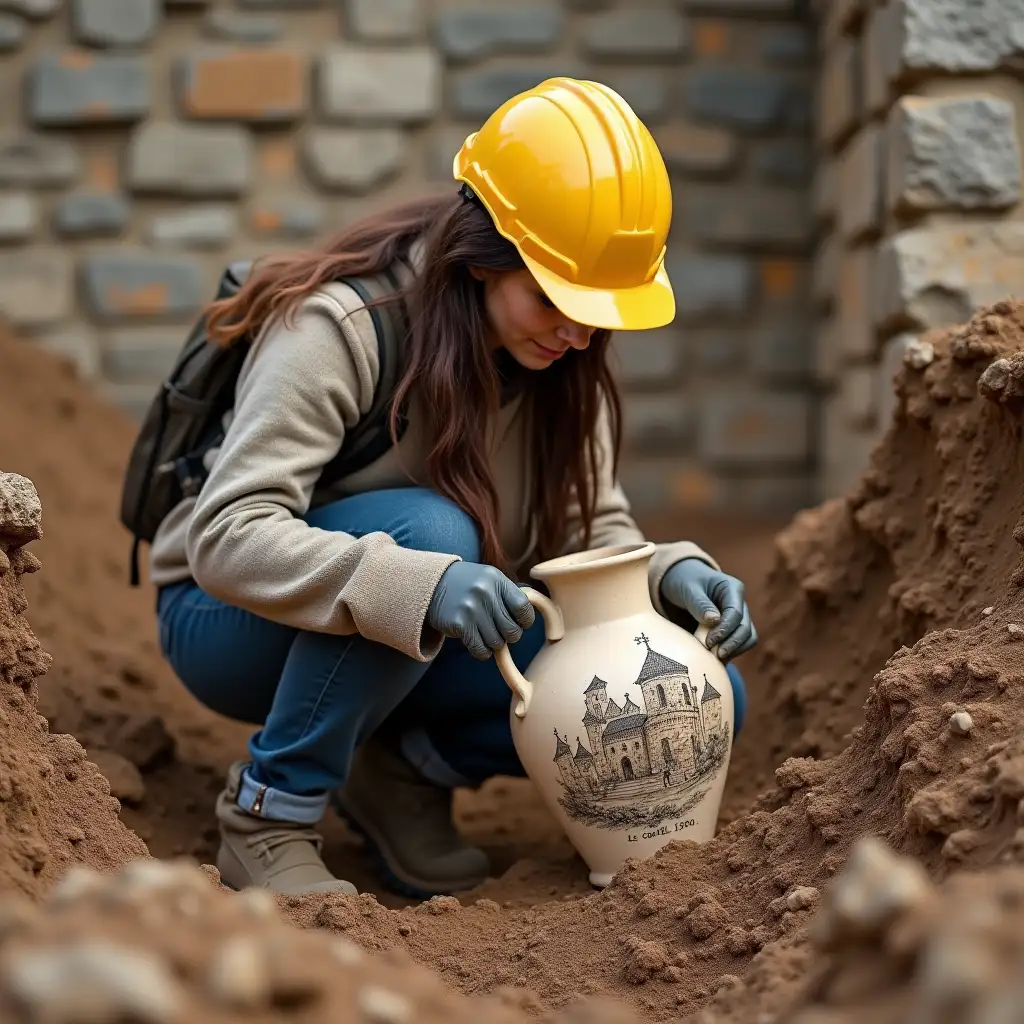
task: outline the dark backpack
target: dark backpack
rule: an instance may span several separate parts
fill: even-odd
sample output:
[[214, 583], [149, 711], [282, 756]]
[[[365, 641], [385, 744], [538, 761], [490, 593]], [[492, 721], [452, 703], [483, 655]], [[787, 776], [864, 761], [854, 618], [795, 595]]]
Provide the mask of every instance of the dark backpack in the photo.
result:
[[[133, 535], [130, 576], [131, 586], [139, 585], [138, 552], [142, 541], [151, 542], [165, 516], [184, 498], [198, 494], [208, 474], [203, 464], [204, 453], [223, 442], [222, 418], [234, 405], [236, 381], [252, 339], [241, 339], [227, 348], [213, 343], [207, 338], [205, 317], [200, 317], [189, 333], [173, 367], [151, 403], [129, 457], [122, 494], [120, 519]], [[401, 286], [391, 272], [342, 280], [368, 305], [378, 340], [380, 371], [371, 408], [345, 437], [340, 451], [323, 469], [319, 482], [326, 486], [369, 465], [387, 451], [393, 442], [388, 427], [392, 395], [400, 377], [403, 344], [409, 329], [404, 302], [391, 302], [372, 307], [370, 303], [394, 294]], [[222, 275], [215, 298], [232, 296], [241, 288], [253, 265], [248, 260], [230, 264]], [[400, 417], [400, 434], [406, 422]]]

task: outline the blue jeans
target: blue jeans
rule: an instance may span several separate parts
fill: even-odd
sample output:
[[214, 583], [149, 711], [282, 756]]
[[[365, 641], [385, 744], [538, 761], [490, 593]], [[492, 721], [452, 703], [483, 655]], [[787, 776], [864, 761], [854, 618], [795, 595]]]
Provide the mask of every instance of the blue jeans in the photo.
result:
[[[162, 651], [182, 682], [201, 703], [226, 717], [260, 726], [248, 743], [251, 762], [243, 774], [239, 804], [249, 809], [259, 787], [266, 786], [262, 812], [265, 817], [313, 823], [323, 815], [330, 791], [344, 784], [355, 748], [377, 731], [394, 742], [425, 777], [442, 786], [475, 786], [496, 775], [524, 776], [508, 725], [511, 694], [494, 661], [475, 660], [458, 640], [448, 639], [434, 660], [424, 663], [356, 634], [340, 635], [296, 630], [212, 598], [190, 580], [159, 588], [157, 607]], [[456, 554], [468, 561], [479, 561], [480, 549], [475, 523], [452, 502], [427, 489], [409, 488], [362, 493], [310, 511], [305, 518], [311, 526], [357, 536], [384, 531], [403, 547]], [[512, 649], [513, 660], [523, 672], [545, 641], [541, 616]], [[736, 668], [728, 666], [735, 699], [735, 733], [739, 732], [746, 706], [745, 686]]]

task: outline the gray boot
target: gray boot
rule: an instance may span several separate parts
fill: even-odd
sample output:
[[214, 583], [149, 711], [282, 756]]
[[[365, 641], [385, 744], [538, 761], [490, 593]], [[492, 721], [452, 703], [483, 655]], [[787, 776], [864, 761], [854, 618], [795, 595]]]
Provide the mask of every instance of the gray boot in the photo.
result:
[[247, 762], [239, 761], [230, 767], [225, 789], [218, 795], [215, 812], [219, 822], [221, 841], [216, 864], [225, 885], [237, 890], [251, 887], [264, 888], [272, 892], [293, 895], [318, 892], [356, 894], [357, 890], [351, 883], [336, 879], [321, 860], [322, 837], [308, 825], [265, 819], [244, 810], [237, 802], [242, 770]]
[[374, 737], [355, 751], [347, 784], [333, 794], [335, 808], [368, 842], [389, 887], [409, 897], [423, 899], [473, 888], [488, 878], [490, 867], [486, 853], [463, 842], [452, 822], [453, 791], [426, 780], [398, 751], [393, 750]]

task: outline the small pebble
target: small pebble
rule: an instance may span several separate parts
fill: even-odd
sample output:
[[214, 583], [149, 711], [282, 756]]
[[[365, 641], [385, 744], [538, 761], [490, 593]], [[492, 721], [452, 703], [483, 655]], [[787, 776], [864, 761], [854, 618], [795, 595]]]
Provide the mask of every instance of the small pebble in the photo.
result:
[[413, 1007], [410, 1001], [402, 995], [380, 987], [370, 986], [360, 990], [358, 997], [358, 1005], [366, 1019], [376, 1024], [405, 1024], [412, 1020]]
[[794, 889], [786, 898], [786, 905], [790, 911], [796, 911], [804, 909], [811, 906], [818, 900], [819, 892], [817, 888], [805, 886], [801, 886]]
[[256, 918], [269, 920], [277, 918], [279, 914], [277, 905], [273, 896], [266, 889], [250, 888], [243, 891], [237, 895], [236, 899], [244, 912]]
[[908, 343], [904, 352], [904, 359], [905, 363], [915, 369], [920, 370], [924, 369], [934, 361], [934, 347], [931, 342], [915, 338]]
[[994, 606], [988, 606], [982, 610], [982, 616], [990, 616], [994, 611]]
[[1014, 623], [1011, 623], [1006, 626], [1008, 632], [1012, 635], [1017, 636], [1024, 634], [1024, 627]]
[[973, 720], [969, 713], [965, 711], [959, 711], [950, 716], [949, 722], [949, 727], [952, 732], [957, 735], [964, 736], [968, 735], [973, 729]]
[[216, 999], [225, 1004], [241, 1009], [255, 1009], [265, 1006], [269, 1003], [271, 992], [267, 959], [261, 946], [252, 938], [236, 937], [229, 940], [216, 955], [208, 980], [209, 989]]
[[351, 940], [341, 937], [335, 937], [330, 944], [331, 952], [338, 961], [344, 965], [352, 967], [357, 965], [363, 960], [363, 950]]
[[92, 939], [79, 944], [20, 953], [9, 961], [6, 972], [8, 989], [16, 1001], [29, 1012], [30, 1019], [55, 1024], [77, 1024], [81, 1022], [130, 1020], [138, 1024], [174, 1024], [181, 1019], [182, 991], [163, 962], [152, 955]]

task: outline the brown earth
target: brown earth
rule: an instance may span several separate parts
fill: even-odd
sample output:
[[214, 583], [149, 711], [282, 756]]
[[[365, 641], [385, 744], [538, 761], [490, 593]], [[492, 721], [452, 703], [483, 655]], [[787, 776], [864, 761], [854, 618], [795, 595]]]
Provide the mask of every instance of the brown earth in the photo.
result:
[[[958, 975], [962, 988], [981, 975], [1009, 979], [1019, 962], [1020, 873], [998, 865], [1024, 855], [1024, 717], [1021, 711], [1023, 635], [1020, 416], [1024, 388], [1024, 304], [1004, 303], [976, 317], [963, 329], [933, 333], [914, 349], [898, 379], [896, 417], [868, 472], [851, 494], [799, 516], [774, 539], [741, 524], [652, 524], [651, 535], [687, 533], [717, 553], [726, 569], [748, 581], [762, 644], [741, 663], [751, 687], [751, 713], [734, 755], [720, 833], [711, 844], [674, 843], [646, 863], [628, 863], [605, 892], [590, 892], [583, 867], [527, 785], [499, 779], [478, 795], [460, 794], [460, 825], [493, 853], [503, 873], [467, 896], [410, 907], [374, 891], [358, 845], [335, 823], [327, 830], [333, 866], [366, 890], [361, 896], [281, 899], [282, 914], [305, 930], [244, 926], [263, 945], [228, 957], [235, 975], [250, 977], [276, 942], [295, 952], [295, 980], [279, 984], [317, 988], [309, 998], [260, 991], [256, 1019], [317, 1019], [331, 1005], [337, 1020], [433, 1020], [427, 1008], [384, 1016], [356, 1010], [364, 970], [326, 982], [314, 966], [348, 955], [311, 929], [344, 934], [359, 946], [429, 967], [465, 996], [497, 998], [511, 1018], [548, 1018], [590, 996], [611, 996], [631, 1007], [623, 1021], [714, 1021], [981, 1020], [939, 994], [950, 949], [967, 942], [976, 970]], [[45, 569], [25, 580], [32, 628], [55, 661], [38, 686], [39, 706], [54, 731], [74, 733], [123, 795], [121, 820], [145, 838], [153, 855], [211, 859], [210, 806], [224, 766], [244, 744], [245, 732], [206, 713], [182, 694], [156, 652], [151, 596], [126, 587], [124, 534], [116, 519], [120, 472], [133, 429], [49, 359], [9, 341], [0, 348], [0, 466], [34, 480], [45, 510], [43, 539], [31, 543]], [[67, 906], [56, 896], [11, 930], [0, 954], [56, 943], [66, 917], [76, 934], [126, 943], [175, 978], [184, 1015], [144, 1019], [231, 1020], [203, 972], [229, 949], [241, 897], [221, 893], [190, 915], [179, 908], [191, 875], [162, 918], [153, 901], [87, 894]], [[9, 748], [42, 767], [21, 776], [50, 865], [19, 887], [35, 900], [52, 893], [61, 860], [111, 870], [143, 849], [110, 814], [93, 847], [60, 843], [61, 807], [79, 808], [92, 823], [112, 804], [100, 785], [86, 794], [36, 781], [59, 741], [31, 731], [35, 691], [31, 682]], [[381, 984], [430, 1003], [406, 964], [373, 959]], [[917, 873], [886, 866], [882, 850], [855, 845], [864, 836], [878, 836], [915, 865]], [[452, 1019], [501, 1019], [492, 1010], [445, 993]], [[15, 856], [0, 844], [0, 871], [16, 880]], [[0, 626], [30, 636], [19, 611]], [[877, 908], [876, 919], [851, 919], [853, 906]], [[30, 652], [26, 675], [45, 667], [45, 656]], [[15, 971], [1, 991], [26, 993]], [[966, 905], [990, 908], [974, 916], [949, 912]], [[969, 883], [954, 874], [965, 869], [983, 874]], [[20, 964], [31, 980], [47, 972]]]

